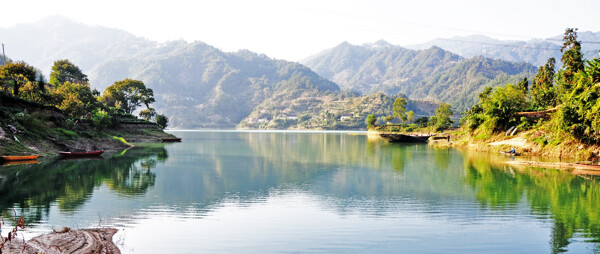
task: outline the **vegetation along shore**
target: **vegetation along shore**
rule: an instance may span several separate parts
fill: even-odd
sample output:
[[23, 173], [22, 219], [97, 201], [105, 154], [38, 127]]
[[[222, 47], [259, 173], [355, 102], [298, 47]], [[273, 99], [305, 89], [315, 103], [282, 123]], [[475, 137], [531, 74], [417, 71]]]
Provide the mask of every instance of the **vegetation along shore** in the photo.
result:
[[[397, 99], [393, 106], [394, 116], [381, 116], [377, 118], [374, 114], [367, 117], [366, 122], [370, 129], [378, 131], [422, 132], [437, 132], [452, 138], [448, 141], [441, 139], [431, 143], [438, 146], [450, 146], [463, 149], [494, 152], [507, 151], [514, 147], [520, 154], [553, 157], [562, 159], [594, 161], [599, 160], [600, 120], [598, 113], [600, 106], [600, 60], [598, 56], [586, 61], [581, 51], [581, 42], [577, 40], [577, 29], [567, 28], [564, 34], [561, 59], [562, 67], [556, 71], [556, 59], [550, 58], [545, 65], [541, 66], [531, 82], [525, 77], [515, 85], [511, 84], [495, 88], [489, 87], [479, 94], [479, 102], [461, 114], [457, 129], [451, 129], [453, 112], [448, 105], [442, 104], [431, 118], [413, 119], [414, 114], [406, 111], [404, 99]], [[377, 122], [388, 121], [397, 117], [402, 124], [388, 124], [376, 125]]]

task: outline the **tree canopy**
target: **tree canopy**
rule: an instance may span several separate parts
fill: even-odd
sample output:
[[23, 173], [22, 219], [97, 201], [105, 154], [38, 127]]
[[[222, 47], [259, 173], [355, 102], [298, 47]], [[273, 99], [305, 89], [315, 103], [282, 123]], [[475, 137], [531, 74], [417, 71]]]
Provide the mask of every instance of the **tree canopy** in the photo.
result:
[[49, 83], [55, 86], [58, 86], [66, 82], [82, 84], [83, 83], [87, 83], [88, 81], [87, 75], [83, 74], [80, 68], [66, 59], [60, 60], [54, 62], [50, 76], [50, 80]]
[[400, 122], [403, 122], [407, 120], [406, 109], [407, 102], [405, 98], [396, 98], [393, 104], [393, 114], [394, 116], [399, 118]]
[[152, 89], [146, 87], [142, 81], [127, 79], [115, 82], [114, 84], [106, 88], [101, 99], [109, 106], [121, 108], [127, 113], [133, 113], [140, 105], [145, 105], [147, 109], [150, 109], [150, 104], [155, 102]]
[[36, 82], [37, 72], [35, 68], [22, 61], [15, 63], [8, 63], [0, 67], [0, 84], [3, 90], [7, 91], [11, 91], [15, 96], [19, 96], [19, 89], [23, 86], [30, 82]]

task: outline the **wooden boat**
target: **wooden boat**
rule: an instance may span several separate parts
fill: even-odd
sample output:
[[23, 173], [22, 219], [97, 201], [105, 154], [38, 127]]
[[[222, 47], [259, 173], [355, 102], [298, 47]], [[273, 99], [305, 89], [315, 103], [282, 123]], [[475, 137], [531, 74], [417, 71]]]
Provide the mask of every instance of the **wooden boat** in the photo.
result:
[[381, 132], [380, 131], [379, 136], [389, 142], [410, 143], [426, 143], [431, 136], [434, 136], [425, 134], [424, 135], [414, 134], [412, 135], [404, 134], [389, 132]]
[[101, 155], [104, 151], [105, 150], [96, 150], [98, 151], [80, 152], [60, 152], [58, 153], [66, 157], [86, 157], [97, 156]]
[[34, 160], [38, 158], [40, 156], [38, 155], [30, 155], [26, 156], [0, 156], [1, 159], [5, 161], [15, 161], [30, 160]]
[[161, 139], [162, 141], [163, 142], [181, 142], [182, 138], [165, 138]]
[[600, 170], [600, 164], [587, 163], [581, 162], [576, 162], [578, 163], [573, 163], [572, 166], [577, 169], [584, 170]]
[[500, 151], [500, 153], [501, 153], [508, 156], [520, 156], [520, 153], [516, 152], [513, 153], [509, 151]]

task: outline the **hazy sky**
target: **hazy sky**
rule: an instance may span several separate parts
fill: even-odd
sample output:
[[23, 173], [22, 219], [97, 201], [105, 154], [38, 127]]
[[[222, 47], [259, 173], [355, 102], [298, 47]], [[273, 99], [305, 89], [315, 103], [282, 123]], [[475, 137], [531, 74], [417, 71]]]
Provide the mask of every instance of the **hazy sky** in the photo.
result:
[[568, 27], [577, 27], [581, 31], [600, 31], [598, 16], [600, 12], [600, 0], [440, 0], [421, 0], [403, 1], [381, 0], [348, 1], [318, 0], [233, 0], [195, 1], [173, 0], [165, 1], [143, 0], [19, 0], [15, 1], [4, 1], [0, 5], [0, 27], [9, 27], [19, 23], [30, 23], [51, 15], [62, 15], [83, 23], [123, 29], [136, 35], [159, 41], [183, 39], [190, 41], [200, 40], [226, 51], [245, 49], [266, 54], [271, 57], [296, 61], [345, 41], [355, 44], [360, 44], [384, 39], [394, 44], [403, 45], [419, 43], [436, 38], [445, 38], [458, 35], [483, 34], [496, 38], [525, 40], [535, 38], [544, 38], [560, 34]]

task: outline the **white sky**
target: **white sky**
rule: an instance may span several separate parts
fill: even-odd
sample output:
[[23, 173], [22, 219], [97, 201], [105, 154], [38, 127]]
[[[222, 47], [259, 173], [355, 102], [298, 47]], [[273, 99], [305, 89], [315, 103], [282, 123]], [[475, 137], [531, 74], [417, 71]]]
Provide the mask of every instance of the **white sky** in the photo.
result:
[[345, 41], [356, 44], [376, 41], [382, 39], [394, 44], [405, 45], [425, 42], [435, 38], [446, 38], [458, 35], [483, 34], [494, 38], [523, 40], [561, 35], [566, 27], [577, 27], [581, 31], [600, 31], [598, 16], [600, 12], [600, 0], [416, 0], [408, 1], [378, 0], [349, 0], [343, 1], [319, 0], [229, 0], [197, 1], [175, 0], [163, 1], [143, 0], [19, 0], [0, 3], [0, 27], [9, 27], [19, 23], [30, 23], [51, 15], [62, 15], [83, 23], [123, 29], [136, 35], [158, 41], [183, 39], [189, 41], [199, 40], [226, 51], [246, 49], [276, 58], [297, 61]]

